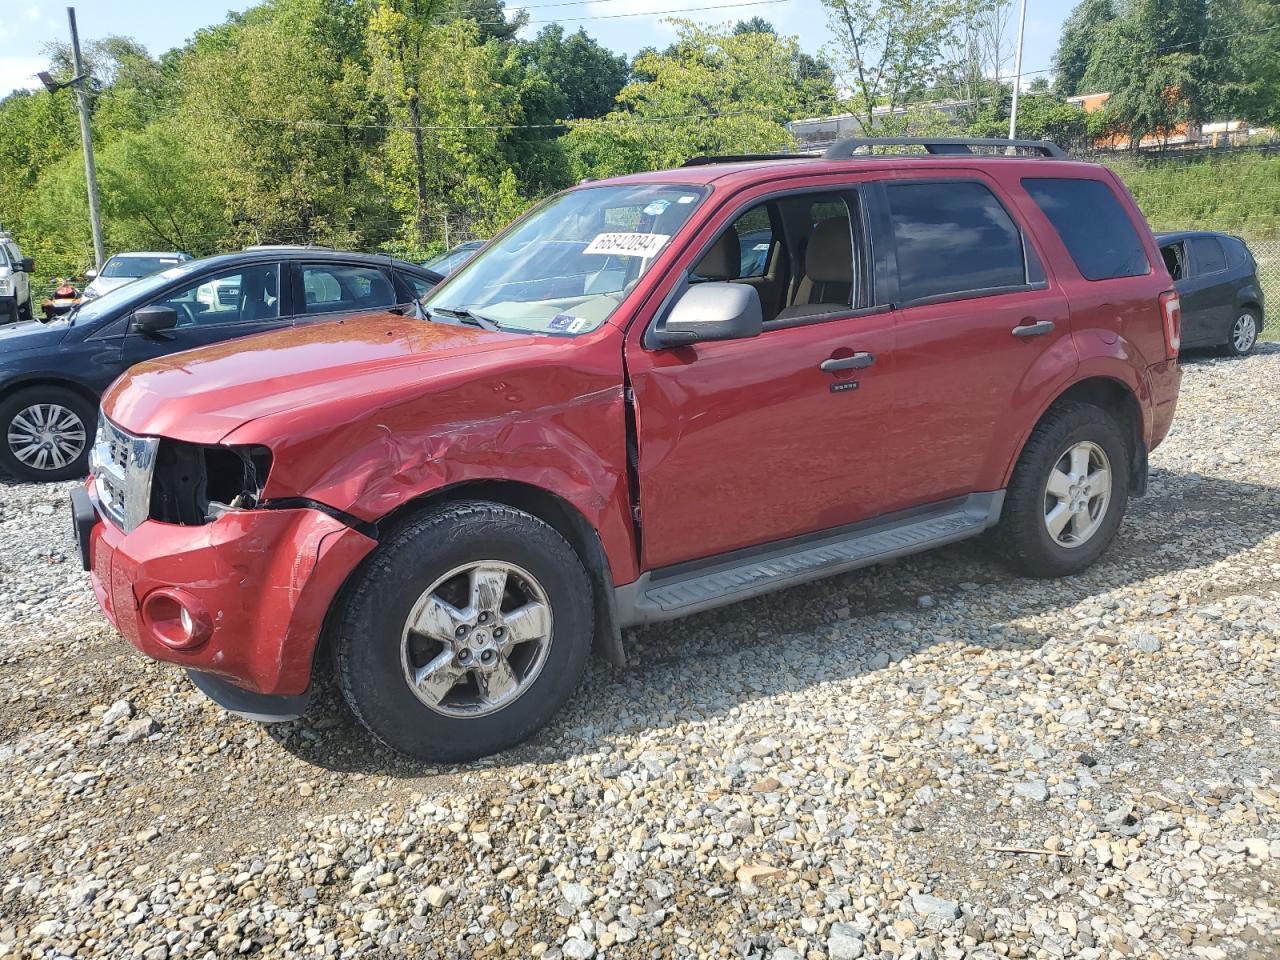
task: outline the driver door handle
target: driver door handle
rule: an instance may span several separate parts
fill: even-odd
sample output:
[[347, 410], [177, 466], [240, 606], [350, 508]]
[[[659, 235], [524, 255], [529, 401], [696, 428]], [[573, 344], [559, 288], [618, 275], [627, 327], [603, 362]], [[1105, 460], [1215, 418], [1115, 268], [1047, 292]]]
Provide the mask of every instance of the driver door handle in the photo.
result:
[[826, 359], [820, 365], [820, 369], [825, 372], [831, 373], [848, 370], [861, 369], [868, 367], [873, 364], [875, 359], [874, 354], [866, 352], [860, 352], [848, 357]]
[[1054, 321], [1044, 320], [1021, 324], [1013, 328], [1011, 332], [1013, 335], [1022, 338], [1027, 338], [1045, 335], [1051, 333], [1055, 328]]

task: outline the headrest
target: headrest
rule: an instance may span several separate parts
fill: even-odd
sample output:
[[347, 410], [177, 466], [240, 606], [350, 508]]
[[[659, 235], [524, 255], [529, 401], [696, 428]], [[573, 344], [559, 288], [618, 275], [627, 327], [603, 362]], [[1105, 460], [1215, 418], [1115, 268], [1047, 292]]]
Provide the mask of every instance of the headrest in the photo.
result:
[[813, 281], [824, 283], [852, 283], [852, 253], [850, 225], [846, 217], [835, 217], [820, 222], [813, 230], [805, 254], [805, 272]]
[[722, 281], [738, 279], [740, 275], [741, 263], [740, 241], [735, 228], [731, 225], [701, 259], [692, 272], [703, 279]]

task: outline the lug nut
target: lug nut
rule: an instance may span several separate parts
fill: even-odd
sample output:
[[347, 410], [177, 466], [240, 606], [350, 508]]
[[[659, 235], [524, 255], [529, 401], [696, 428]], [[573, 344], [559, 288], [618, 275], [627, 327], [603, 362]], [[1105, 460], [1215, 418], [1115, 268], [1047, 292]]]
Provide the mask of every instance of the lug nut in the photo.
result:
[[489, 621], [489, 612], [481, 612], [478, 617], [478, 622], [482, 624]]
[[506, 628], [498, 627], [493, 630], [492, 635], [495, 640], [500, 640], [504, 637], [506, 632], [505, 629]]
[[487, 650], [480, 655], [481, 662], [487, 665], [492, 663], [495, 658], [493, 651]]
[[458, 658], [460, 662], [468, 662], [471, 658], [471, 651], [466, 648], [459, 651]]
[[468, 629], [466, 625], [461, 625], [456, 628], [455, 633], [455, 637], [461, 638], [467, 635]]

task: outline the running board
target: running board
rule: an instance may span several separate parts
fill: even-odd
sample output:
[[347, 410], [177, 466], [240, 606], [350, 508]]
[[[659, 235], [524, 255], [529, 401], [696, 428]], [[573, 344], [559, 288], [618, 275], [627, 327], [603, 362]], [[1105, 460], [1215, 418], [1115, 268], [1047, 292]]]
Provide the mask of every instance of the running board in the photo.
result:
[[972, 537], [998, 521], [1005, 491], [963, 497], [845, 527], [646, 573], [633, 583], [616, 588], [617, 609], [623, 627], [675, 618]]

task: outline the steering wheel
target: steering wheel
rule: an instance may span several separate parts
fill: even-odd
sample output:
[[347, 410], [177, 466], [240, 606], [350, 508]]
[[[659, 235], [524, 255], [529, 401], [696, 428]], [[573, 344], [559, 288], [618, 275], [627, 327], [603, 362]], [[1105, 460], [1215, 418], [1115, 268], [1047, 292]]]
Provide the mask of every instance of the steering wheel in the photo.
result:
[[[177, 302], [172, 304], [179, 315], [179, 320], [177, 325], [180, 327], [197, 325], [196, 316], [190, 305], [184, 302]], [[181, 318], [185, 315], [185, 320]]]

